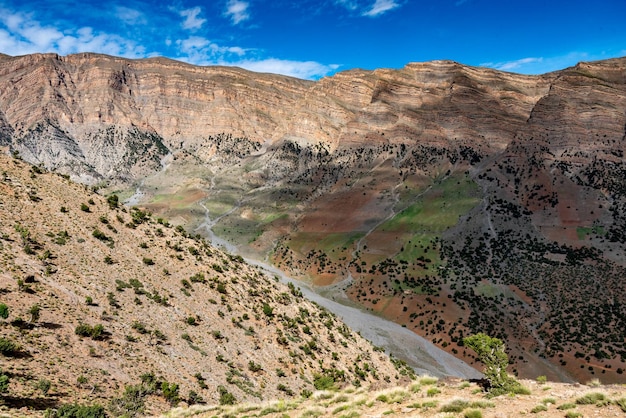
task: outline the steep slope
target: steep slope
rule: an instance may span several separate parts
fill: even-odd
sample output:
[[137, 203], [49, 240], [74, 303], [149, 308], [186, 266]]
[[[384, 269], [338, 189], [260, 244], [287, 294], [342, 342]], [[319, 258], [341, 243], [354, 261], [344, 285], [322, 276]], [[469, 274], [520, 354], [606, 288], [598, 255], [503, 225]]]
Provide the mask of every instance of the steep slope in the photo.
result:
[[217, 250], [198, 237], [194, 237], [160, 219], [153, 220], [147, 212], [121, 207], [113, 197], [105, 198], [58, 175], [45, 172], [40, 168], [1, 154], [0, 203], [0, 302], [8, 308], [8, 317], [0, 321], [2, 340], [1, 371], [10, 377], [9, 391], [0, 398], [0, 408], [27, 414], [70, 402], [104, 404], [115, 415], [140, 406], [141, 397], [129, 406], [129, 386], [153, 385], [155, 381], [168, 382], [168, 386], [153, 388], [154, 394], [146, 397], [146, 414], [168, 409], [165, 399], [175, 404], [177, 400], [217, 402], [226, 392], [239, 401], [294, 396], [313, 389], [319, 378], [340, 385], [348, 383], [392, 385], [408, 373], [399, 362], [397, 370], [387, 356], [347, 328], [336, 316], [303, 298], [297, 287], [287, 286], [238, 258]]

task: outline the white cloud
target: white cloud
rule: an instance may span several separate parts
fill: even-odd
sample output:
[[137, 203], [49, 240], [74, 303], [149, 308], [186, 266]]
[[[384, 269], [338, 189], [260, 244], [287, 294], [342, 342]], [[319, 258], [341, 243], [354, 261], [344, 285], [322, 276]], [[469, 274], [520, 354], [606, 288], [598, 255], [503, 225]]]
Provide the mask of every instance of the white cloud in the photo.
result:
[[249, 6], [249, 3], [244, 1], [238, 0], [229, 0], [225, 14], [226, 16], [230, 17], [232, 21], [235, 25], [246, 20], [250, 19], [250, 14], [248, 10]]
[[51, 26], [44, 26], [29, 14], [0, 9], [0, 24], [4, 25], [6, 29], [0, 28], [0, 51], [9, 55], [20, 55], [49, 52], [58, 53], [63, 55], [81, 52], [95, 52], [132, 58], [137, 58], [145, 55], [145, 49], [134, 42], [116, 35], [102, 32], [94, 32], [92, 28], [85, 27], [74, 30], [63, 31]]
[[229, 62], [233, 60], [237, 60], [245, 54], [246, 50], [237, 46], [221, 46], [204, 37], [196, 36], [191, 36], [188, 38], [175, 41], [179, 52], [177, 59], [196, 65], [217, 65], [223, 62]]
[[252, 71], [285, 75], [302, 79], [317, 79], [327, 75], [336, 70], [339, 66], [334, 64], [332, 65], [327, 65], [312, 61], [295, 61], [270, 58], [262, 60], [246, 60], [232, 63], [232, 65], [238, 66]]
[[139, 24], [143, 25], [147, 23], [147, 19], [143, 13], [137, 10], [122, 6], [118, 6], [115, 10], [115, 16], [123, 22], [128, 25], [135, 25]]
[[543, 58], [528, 57], [526, 58], [505, 62], [493, 63], [489, 62], [480, 64], [480, 66], [483, 66], [505, 71], [513, 72], [520, 69], [526, 68], [530, 65], [532, 65], [543, 62]]
[[206, 19], [198, 17], [198, 16], [202, 11], [200, 7], [196, 7], [192, 8], [179, 11], [179, 15], [186, 18], [182, 24], [183, 29], [190, 30], [195, 30], [199, 29], [203, 26], [206, 21]]
[[376, 0], [370, 9], [364, 12], [362, 16], [376, 17], [398, 7], [400, 5], [394, 1], [396, 0]]
[[590, 61], [610, 58], [614, 55], [593, 55], [583, 52], [571, 52], [566, 54], [552, 57], [528, 57], [510, 61], [500, 62], [491, 62], [481, 63], [480, 66], [487, 67], [503, 71], [514, 72], [524, 74], [542, 74], [563, 69], [575, 65], [581, 61]]
[[335, 3], [347, 9], [352, 11], [357, 9], [358, 7], [356, 0], [336, 0]]

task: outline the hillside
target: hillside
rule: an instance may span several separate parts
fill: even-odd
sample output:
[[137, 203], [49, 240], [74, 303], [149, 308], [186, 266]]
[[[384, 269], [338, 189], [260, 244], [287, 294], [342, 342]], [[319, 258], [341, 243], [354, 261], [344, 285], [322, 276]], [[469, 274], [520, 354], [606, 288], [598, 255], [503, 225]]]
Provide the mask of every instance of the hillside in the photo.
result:
[[0, 320], [1, 347], [0, 368], [9, 379], [8, 392], [0, 395], [0, 416], [42, 415], [44, 410], [68, 403], [99, 404], [111, 409], [113, 415], [136, 409], [152, 415], [168, 409], [180, 399], [192, 403], [203, 400], [214, 404], [225, 395], [238, 402], [296, 396], [314, 390], [317, 379], [333, 380], [337, 385], [354, 384], [385, 386], [397, 384], [412, 373], [346, 327], [335, 315], [304, 299], [296, 286], [288, 286], [237, 257], [213, 248], [202, 239], [136, 208], [125, 208], [111, 195], [106, 198], [88, 188], [4, 154], [0, 155], [0, 303], [8, 308], [7, 317]]
[[462, 337], [484, 331], [506, 340], [514, 371], [527, 379], [543, 374], [554, 380], [583, 382], [598, 377], [603, 383], [621, 382], [626, 364], [626, 247], [626, 58], [587, 62], [546, 75], [526, 76], [443, 61], [412, 63], [399, 70], [347, 71], [313, 82], [225, 67], [196, 67], [163, 59], [131, 60], [92, 54], [66, 56], [42, 54], [1, 59], [0, 69], [0, 142], [30, 161], [138, 203], [192, 232], [218, 238], [242, 254], [271, 262], [290, 275], [309, 282], [330, 298], [367, 308], [406, 327], [461, 359], [473, 361], [462, 345]]
[[310, 399], [280, 400], [231, 406], [195, 406], [187, 408], [177, 408], [163, 416], [172, 418], [189, 417], [207, 418], [212, 417], [358, 417], [438, 417], [495, 418], [514, 417], [526, 415], [541, 417], [620, 417], [626, 414], [626, 389], [623, 385], [599, 386], [594, 381], [588, 385], [558, 383], [541, 381], [523, 381], [529, 394], [489, 398], [476, 384], [457, 379], [438, 380], [430, 377], [423, 377], [409, 385], [381, 390], [370, 390], [352, 387], [339, 391], [319, 391], [313, 394]]

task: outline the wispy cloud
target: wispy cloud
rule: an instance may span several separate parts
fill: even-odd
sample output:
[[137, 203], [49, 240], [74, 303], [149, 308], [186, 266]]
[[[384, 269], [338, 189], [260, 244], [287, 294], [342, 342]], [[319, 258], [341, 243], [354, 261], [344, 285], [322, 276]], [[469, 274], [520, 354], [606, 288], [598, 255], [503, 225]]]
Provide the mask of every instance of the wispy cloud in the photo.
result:
[[339, 65], [327, 65], [312, 61], [296, 61], [271, 58], [260, 60], [244, 60], [230, 64], [241, 67], [251, 71], [286, 75], [302, 79], [318, 79], [332, 73], [338, 69]]
[[182, 24], [183, 29], [188, 30], [198, 30], [203, 26], [206, 21], [206, 19], [199, 17], [199, 16], [202, 11], [200, 7], [196, 7], [192, 8], [179, 11], [179, 16], [186, 18]]
[[145, 56], [145, 49], [132, 40], [126, 39], [118, 35], [93, 30], [91, 27], [83, 27], [76, 29], [59, 30], [55, 27], [44, 25], [37, 21], [31, 13], [14, 12], [4, 9], [0, 9], [0, 24], [6, 28], [0, 28], [0, 51], [9, 55], [21, 55], [44, 52], [55, 52], [63, 55], [81, 52], [95, 52], [132, 58], [137, 58]]
[[178, 52], [177, 59], [196, 65], [215, 65], [240, 60], [246, 53], [246, 49], [236, 46], [226, 46], [220, 45], [204, 37], [196, 36], [191, 36], [185, 39], [176, 40], [176, 45]]
[[548, 57], [527, 57], [511, 61], [497, 62], [491, 62], [481, 63], [480, 66], [487, 67], [503, 71], [513, 72], [525, 74], [542, 74], [563, 69], [575, 65], [581, 61], [588, 61], [605, 59], [609, 56], [597, 55], [593, 55], [583, 52], [571, 52], [563, 55]]
[[365, 11], [362, 16], [376, 17], [396, 8], [400, 5], [394, 0], [376, 0], [369, 10]]
[[115, 16], [123, 22], [128, 25], [143, 25], [147, 23], [147, 19], [143, 13], [137, 10], [123, 6], [119, 6], [115, 8]]
[[238, 0], [229, 0], [225, 13], [232, 21], [232, 23], [236, 25], [250, 18], [249, 7], [249, 3], [244, 1]]
[[[375, 0], [373, 4], [370, 0], [365, 2], [362, 0], [334, 0], [334, 4], [344, 8], [361, 16], [372, 17], [377, 17], [401, 6], [400, 2], [397, 0]], [[367, 5], [363, 4], [367, 2]]]
[[494, 63], [490, 62], [480, 64], [480, 66], [488, 67], [503, 71], [515, 72], [521, 69], [528, 68], [529, 66], [539, 64], [543, 62], [543, 58], [539, 57], [529, 57], [511, 61]]
[[358, 4], [356, 0], [335, 0], [335, 3], [340, 6], [344, 7], [349, 10], [355, 10], [358, 8]]

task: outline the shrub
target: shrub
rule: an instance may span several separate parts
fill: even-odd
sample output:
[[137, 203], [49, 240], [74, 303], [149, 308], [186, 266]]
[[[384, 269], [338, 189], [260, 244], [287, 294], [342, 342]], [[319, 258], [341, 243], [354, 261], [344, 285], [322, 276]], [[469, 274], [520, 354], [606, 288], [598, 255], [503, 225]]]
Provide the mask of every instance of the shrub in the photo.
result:
[[0, 337], [0, 353], [5, 356], [13, 356], [17, 355], [20, 349], [20, 346], [16, 343], [6, 338], [2, 337]]
[[5, 374], [0, 370], [0, 393], [4, 393], [8, 392], [9, 382], [9, 376]]
[[130, 385], [126, 386], [122, 397], [113, 399], [110, 404], [110, 409], [114, 416], [125, 417], [135, 417], [144, 413], [145, 401], [144, 399], [150, 392], [143, 384], [141, 385]]
[[220, 395], [219, 402], [220, 405], [233, 405], [236, 403], [236, 399], [224, 386], [220, 385], [218, 387], [218, 391]]
[[615, 401], [616, 405], [618, 405], [622, 410], [622, 411], [626, 413], [626, 396], [625, 398], [621, 398]]
[[110, 209], [113, 209], [118, 208], [119, 204], [119, 197], [115, 194], [113, 194], [107, 197], [107, 202], [109, 206]]
[[95, 340], [104, 339], [105, 333], [103, 325], [99, 324], [92, 327], [92, 326], [85, 324], [79, 324], [75, 329], [75, 334], [84, 337], [90, 337]]
[[93, 405], [87, 406], [75, 404], [66, 404], [61, 406], [56, 410], [46, 410], [46, 417], [51, 418], [105, 418], [108, 416], [104, 408], [99, 405]]
[[172, 406], [176, 405], [180, 401], [179, 392], [179, 388], [178, 384], [174, 383], [162, 382], [161, 385], [161, 390], [164, 397]]
[[36, 388], [40, 390], [44, 395], [47, 395], [50, 390], [52, 385], [50, 381], [46, 379], [39, 379], [37, 383], [36, 384]]
[[595, 404], [599, 401], [602, 401], [606, 399], [605, 395], [601, 393], [597, 392], [592, 392], [594, 393], [589, 393], [575, 400], [576, 404], [581, 405], [590, 405]]
[[333, 376], [326, 374], [320, 374], [316, 373], [314, 376], [314, 383], [313, 381], [314, 387], [318, 390], [336, 390], [335, 384], [335, 380]]
[[429, 397], [433, 397], [441, 392], [438, 388], [432, 387], [434, 388], [429, 388], [427, 391], [427, 396]]
[[545, 405], [541, 404], [536, 406], [529, 411], [532, 413], [537, 413], [545, 411], [549, 410], [548, 409]]
[[152, 258], [143, 257], [143, 260], [142, 260], [144, 264], [150, 266], [155, 264]]
[[258, 364], [251, 360], [248, 364], [248, 369], [253, 372], [257, 372], [262, 370], [262, 366], [259, 364]]
[[138, 321], [134, 321], [131, 327], [139, 333], [141, 334], [145, 334], [149, 332], [147, 328], [146, 328], [144, 324]]
[[192, 389], [189, 393], [188, 398], [188, 403], [191, 405], [196, 404], [200, 404], [204, 403], [204, 401], [203, 397], [193, 390]]
[[470, 411], [466, 411], [464, 415], [464, 418], [482, 418], [482, 412], [479, 410], [468, 410]]
[[7, 305], [3, 303], [0, 303], [0, 318], [5, 319], [7, 319], [9, 315], [9, 309]]
[[266, 316], [270, 318], [273, 317], [273, 309], [269, 304], [265, 303], [263, 305], [263, 312]]
[[31, 320], [30, 321], [31, 323], [36, 322], [39, 320], [40, 316], [41, 308], [39, 305], [35, 304], [30, 308], [28, 312], [31, 316]]
[[92, 236], [97, 239], [103, 241], [113, 241], [108, 236], [98, 229], [97, 228], [92, 232]]
[[441, 407], [440, 411], [443, 412], [455, 412], [459, 413], [461, 412], [465, 409], [469, 407], [469, 402], [465, 400], [457, 399]]

